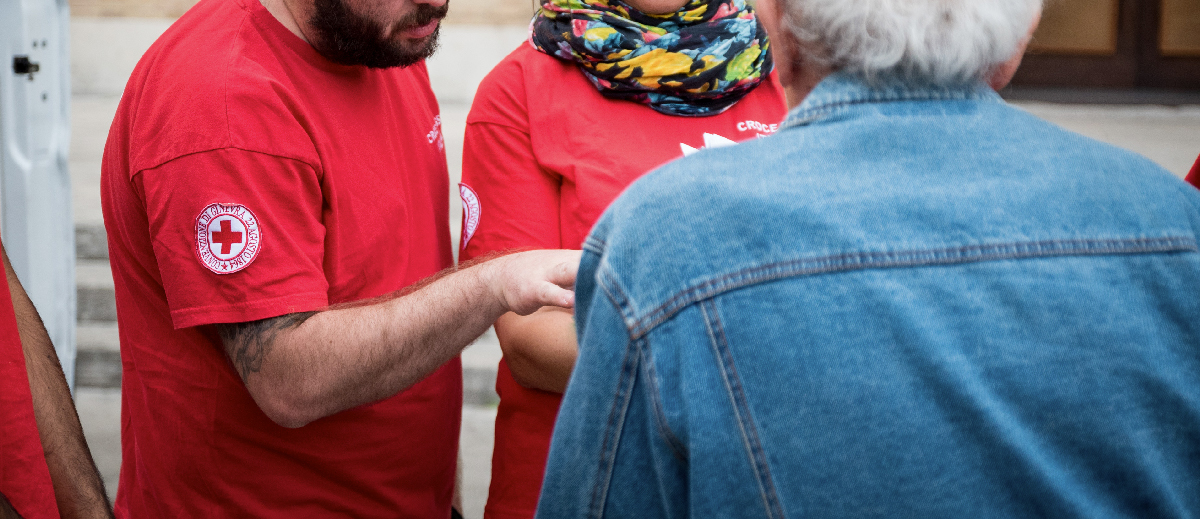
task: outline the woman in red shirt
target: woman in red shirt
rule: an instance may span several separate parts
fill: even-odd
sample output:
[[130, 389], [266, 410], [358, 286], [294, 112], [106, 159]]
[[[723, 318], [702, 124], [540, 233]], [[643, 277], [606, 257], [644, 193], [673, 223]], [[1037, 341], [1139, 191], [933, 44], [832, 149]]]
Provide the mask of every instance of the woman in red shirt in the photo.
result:
[[[786, 113], [784, 94], [774, 75], [765, 32], [744, 0], [548, 0], [532, 23], [530, 39], [494, 68], [480, 86], [468, 119], [463, 162], [463, 259], [519, 248], [578, 249], [599, 215], [622, 190], [642, 174], [683, 155], [773, 133]], [[531, 518], [535, 511], [555, 416], [577, 354], [575, 331], [570, 311], [546, 309], [525, 317], [508, 314], [494, 323], [503, 351], [496, 387], [500, 396], [491, 483], [485, 517], [494, 519]]]

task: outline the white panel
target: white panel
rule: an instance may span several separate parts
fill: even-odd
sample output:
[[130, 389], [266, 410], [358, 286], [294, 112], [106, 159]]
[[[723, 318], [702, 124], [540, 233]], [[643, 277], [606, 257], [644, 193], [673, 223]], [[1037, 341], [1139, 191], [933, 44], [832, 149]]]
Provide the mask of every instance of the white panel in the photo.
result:
[[[35, 305], [55, 345], [69, 383], [74, 382], [76, 297], [74, 277], [74, 234], [68, 169], [69, 131], [69, 111], [68, 6], [66, 0], [0, 0], [0, 158], [0, 234], [13, 266]], [[31, 75], [17, 75], [12, 68], [14, 56], [26, 56], [40, 68]]]

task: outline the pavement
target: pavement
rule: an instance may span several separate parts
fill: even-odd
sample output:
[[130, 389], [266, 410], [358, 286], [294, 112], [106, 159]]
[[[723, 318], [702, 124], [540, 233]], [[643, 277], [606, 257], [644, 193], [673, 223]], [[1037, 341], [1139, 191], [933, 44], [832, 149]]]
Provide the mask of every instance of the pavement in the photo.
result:
[[[108, 267], [99, 198], [100, 163], [103, 147], [124, 83], [140, 55], [171, 22], [165, 19], [75, 18], [71, 24], [73, 84], [71, 170], [77, 232], [79, 315], [78, 343], [79, 355], [76, 401], [87, 439], [111, 496], [115, 493], [120, 464], [120, 368], [111, 277]], [[1182, 178], [1200, 153], [1200, 105], [1171, 106], [1071, 105], [1021, 100], [1018, 106], [1068, 129], [1143, 154]], [[477, 84], [496, 62], [523, 41], [526, 28], [521, 25], [448, 24], [443, 28], [441, 50], [428, 64], [431, 80], [441, 104], [452, 186], [461, 177], [461, 155], [466, 116]], [[463, 352], [465, 401], [461, 444], [465, 517], [481, 518], [489, 480], [496, 398], [492, 388], [500, 352], [494, 333], [490, 331]], [[459, 197], [451, 195], [451, 228], [457, 243], [461, 211]]]

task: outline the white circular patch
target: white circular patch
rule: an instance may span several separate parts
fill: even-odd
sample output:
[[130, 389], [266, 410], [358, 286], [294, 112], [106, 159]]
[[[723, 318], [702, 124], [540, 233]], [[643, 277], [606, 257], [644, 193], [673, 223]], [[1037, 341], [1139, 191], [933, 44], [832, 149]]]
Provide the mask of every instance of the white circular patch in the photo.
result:
[[217, 274], [230, 274], [246, 268], [257, 256], [261, 248], [261, 234], [258, 221], [252, 212], [243, 205], [215, 203], [204, 208], [196, 219], [197, 247], [198, 258], [205, 267]]
[[481, 203], [476, 193], [470, 187], [465, 184], [460, 183], [460, 196], [462, 200], [463, 214], [462, 245], [461, 246], [462, 250], [466, 249], [468, 243], [473, 236], [479, 225], [481, 212]]

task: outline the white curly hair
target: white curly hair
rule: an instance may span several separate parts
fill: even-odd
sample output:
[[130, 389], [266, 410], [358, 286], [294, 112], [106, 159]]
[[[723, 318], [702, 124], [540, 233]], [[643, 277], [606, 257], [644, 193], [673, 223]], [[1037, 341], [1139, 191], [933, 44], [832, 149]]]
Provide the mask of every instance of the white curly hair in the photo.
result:
[[802, 46], [805, 60], [872, 80], [882, 76], [899, 74], [906, 79], [941, 84], [975, 81], [986, 78], [991, 71], [1011, 58], [1025, 41], [1030, 27], [1042, 7], [1043, 0], [777, 0], [783, 20], [784, 29], [790, 31]]

